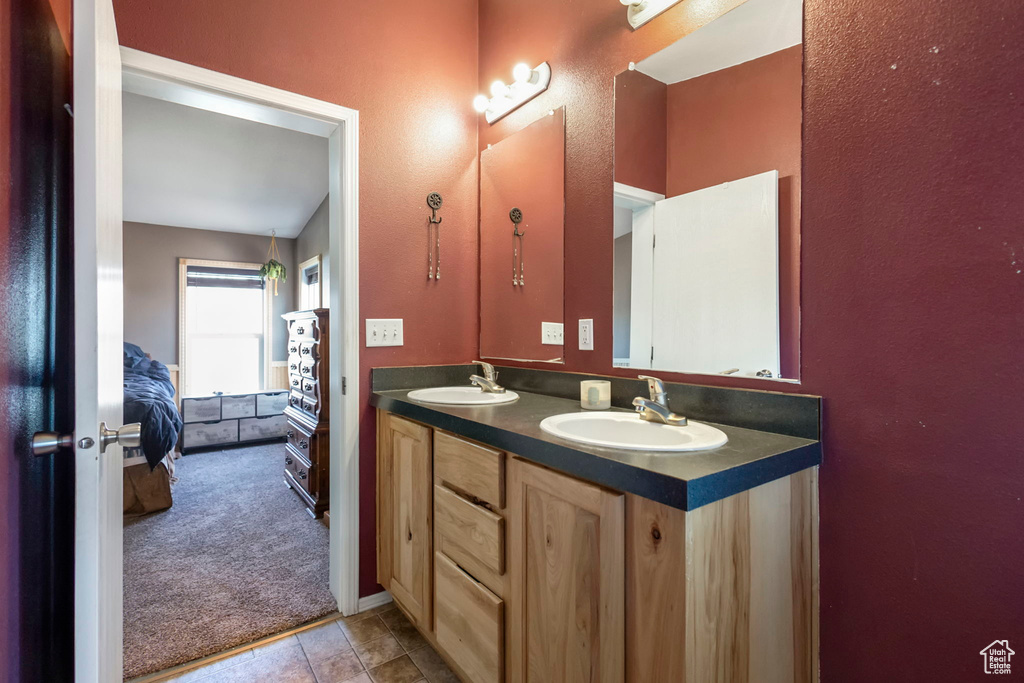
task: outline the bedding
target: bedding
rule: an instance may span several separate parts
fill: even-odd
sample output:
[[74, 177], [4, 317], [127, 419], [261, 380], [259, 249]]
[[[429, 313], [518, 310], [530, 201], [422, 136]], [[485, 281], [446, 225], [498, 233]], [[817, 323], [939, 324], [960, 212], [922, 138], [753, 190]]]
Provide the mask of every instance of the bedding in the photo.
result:
[[141, 449], [152, 471], [175, 446], [183, 422], [174, 400], [174, 389], [168, 368], [163, 364], [150, 358], [139, 346], [125, 342], [123, 354], [124, 364], [124, 423], [140, 422], [142, 427]]

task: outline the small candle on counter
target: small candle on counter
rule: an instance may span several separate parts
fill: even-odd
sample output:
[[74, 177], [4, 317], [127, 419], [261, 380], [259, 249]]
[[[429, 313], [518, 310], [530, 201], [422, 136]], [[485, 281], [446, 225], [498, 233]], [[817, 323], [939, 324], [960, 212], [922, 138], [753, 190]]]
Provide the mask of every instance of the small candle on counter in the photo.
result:
[[588, 410], [606, 410], [610, 408], [611, 402], [611, 385], [610, 381], [598, 380], [588, 380], [580, 382], [580, 392], [581, 408]]

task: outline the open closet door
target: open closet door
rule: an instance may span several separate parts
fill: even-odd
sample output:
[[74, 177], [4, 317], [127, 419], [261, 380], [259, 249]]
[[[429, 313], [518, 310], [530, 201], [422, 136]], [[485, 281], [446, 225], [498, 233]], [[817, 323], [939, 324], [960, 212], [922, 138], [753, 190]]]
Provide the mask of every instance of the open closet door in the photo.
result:
[[122, 354], [122, 251], [121, 62], [111, 0], [75, 0], [73, 12], [74, 50], [73, 64], [74, 120], [75, 402], [76, 477], [75, 576], [75, 683], [108, 683], [122, 680], [122, 478], [121, 447], [114, 442], [101, 449], [100, 422], [116, 430], [123, 419]]
[[760, 369], [770, 369], [775, 377], [779, 376], [778, 207], [778, 172], [771, 171], [659, 201], [655, 204], [654, 224], [651, 368], [714, 374], [738, 367], [741, 375], [753, 375]]

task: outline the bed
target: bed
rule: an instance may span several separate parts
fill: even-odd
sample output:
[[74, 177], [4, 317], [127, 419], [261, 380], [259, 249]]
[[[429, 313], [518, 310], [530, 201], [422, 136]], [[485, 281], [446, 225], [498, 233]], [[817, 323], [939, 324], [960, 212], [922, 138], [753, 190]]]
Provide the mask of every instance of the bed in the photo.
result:
[[172, 502], [171, 485], [174, 480], [174, 451], [183, 423], [174, 398], [175, 392], [168, 368], [163, 364], [150, 358], [139, 346], [125, 342], [123, 351], [124, 371], [124, 424], [139, 422], [142, 428], [142, 439], [140, 448], [124, 449], [124, 514], [144, 514], [171, 507]]

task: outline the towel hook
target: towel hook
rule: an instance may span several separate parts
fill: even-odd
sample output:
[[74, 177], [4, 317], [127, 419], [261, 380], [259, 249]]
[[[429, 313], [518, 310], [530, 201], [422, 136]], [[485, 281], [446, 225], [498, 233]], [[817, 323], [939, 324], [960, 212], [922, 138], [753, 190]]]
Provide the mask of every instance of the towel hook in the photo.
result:
[[[437, 210], [442, 206], [443, 200], [441, 195], [437, 192], [433, 192], [428, 195], [426, 202], [431, 211], [428, 226], [428, 279], [440, 279], [440, 232], [439, 227], [443, 219], [436, 216]], [[438, 226], [435, 228], [431, 226]]]

